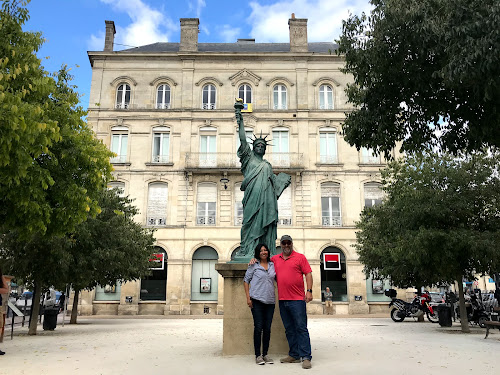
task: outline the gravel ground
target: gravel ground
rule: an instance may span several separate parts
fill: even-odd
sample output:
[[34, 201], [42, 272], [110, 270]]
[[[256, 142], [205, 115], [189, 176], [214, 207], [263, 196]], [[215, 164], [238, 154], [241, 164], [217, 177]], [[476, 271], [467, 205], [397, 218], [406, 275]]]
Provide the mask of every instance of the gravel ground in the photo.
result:
[[[271, 353], [276, 362], [272, 365], [259, 366], [255, 365], [253, 356], [222, 356], [222, 319], [167, 317], [124, 318], [80, 317], [78, 325], [58, 325], [55, 331], [43, 331], [40, 325], [38, 336], [27, 336], [27, 328], [16, 328], [13, 341], [7, 334], [0, 348], [8, 353], [0, 358], [0, 374], [120, 374], [151, 375], [158, 374], [252, 374], [256, 372], [272, 374], [298, 374], [304, 371], [299, 364], [280, 364], [278, 359], [287, 353]], [[479, 374], [486, 375], [498, 373], [500, 365], [500, 331], [494, 330], [485, 341], [483, 329], [474, 328], [472, 334], [462, 334], [458, 325], [448, 328], [441, 328], [438, 324], [410, 322], [394, 323], [388, 318], [310, 317], [309, 326], [313, 351], [313, 368], [307, 373], [336, 374], [398, 374]]]

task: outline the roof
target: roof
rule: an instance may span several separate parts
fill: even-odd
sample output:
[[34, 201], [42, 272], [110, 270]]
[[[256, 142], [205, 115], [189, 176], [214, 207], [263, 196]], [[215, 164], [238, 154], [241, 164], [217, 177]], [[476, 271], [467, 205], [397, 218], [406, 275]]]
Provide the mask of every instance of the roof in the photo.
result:
[[[198, 52], [227, 52], [258, 53], [275, 53], [290, 52], [290, 43], [246, 43], [198, 43]], [[130, 52], [134, 53], [139, 52], [151, 53], [170, 52], [179, 52], [179, 43], [156, 43], [123, 50], [117, 52], [122, 53], [126, 53]], [[313, 43], [308, 43], [308, 52], [313, 53], [332, 53], [338, 48], [338, 44], [327, 42], [317, 42]]]

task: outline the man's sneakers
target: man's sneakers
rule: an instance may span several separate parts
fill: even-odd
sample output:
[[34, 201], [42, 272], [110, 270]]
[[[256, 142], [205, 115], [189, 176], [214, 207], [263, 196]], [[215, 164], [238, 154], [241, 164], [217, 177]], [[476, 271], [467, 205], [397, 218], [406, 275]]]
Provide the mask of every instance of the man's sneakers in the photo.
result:
[[280, 360], [281, 363], [299, 363], [301, 362], [300, 359], [289, 356], [282, 358]]
[[302, 362], [302, 368], [305, 369], [310, 369], [312, 367], [311, 362], [309, 359], [303, 359]]
[[265, 365], [266, 362], [265, 362], [264, 358], [260, 355], [256, 357], [256, 364], [259, 365]]

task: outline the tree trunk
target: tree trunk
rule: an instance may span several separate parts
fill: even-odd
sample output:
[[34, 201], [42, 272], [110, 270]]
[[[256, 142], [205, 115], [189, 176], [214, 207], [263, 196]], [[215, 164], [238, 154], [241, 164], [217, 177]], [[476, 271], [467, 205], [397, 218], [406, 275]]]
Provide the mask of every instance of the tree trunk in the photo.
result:
[[461, 328], [463, 333], [470, 333], [470, 329], [468, 319], [467, 313], [465, 305], [464, 291], [462, 277], [460, 276], [457, 281], [459, 293], [459, 302], [460, 316]]
[[41, 290], [42, 290], [41, 286], [38, 282], [34, 282], [34, 292], [32, 298], [31, 313], [31, 317], [30, 319], [28, 335], [36, 335], [37, 333], [38, 318], [40, 305], [41, 294]]
[[75, 289], [74, 292], [74, 296], [72, 309], [71, 313], [70, 324], [77, 324], [78, 308], [79, 295], [80, 291], [79, 289]]
[[[422, 286], [417, 286], [417, 293], [416, 291], [417, 296], [420, 296], [421, 294]], [[424, 316], [423, 314], [419, 316], [418, 315], [417, 321], [420, 322], [424, 322]]]

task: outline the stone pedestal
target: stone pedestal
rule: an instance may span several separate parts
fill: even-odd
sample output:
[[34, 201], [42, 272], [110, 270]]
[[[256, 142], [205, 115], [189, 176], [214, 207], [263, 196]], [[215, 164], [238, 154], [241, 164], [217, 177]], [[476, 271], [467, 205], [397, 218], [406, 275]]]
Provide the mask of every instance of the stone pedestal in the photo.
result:
[[[224, 277], [224, 292], [223, 341], [223, 355], [254, 355], [253, 340], [253, 318], [250, 310], [247, 306], [243, 283], [243, 278], [247, 268], [247, 264], [229, 263], [218, 263], [215, 268]], [[271, 337], [269, 353], [275, 355], [286, 356], [289, 349], [280, 315], [276, 290], [276, 306], [271, 331]]]

